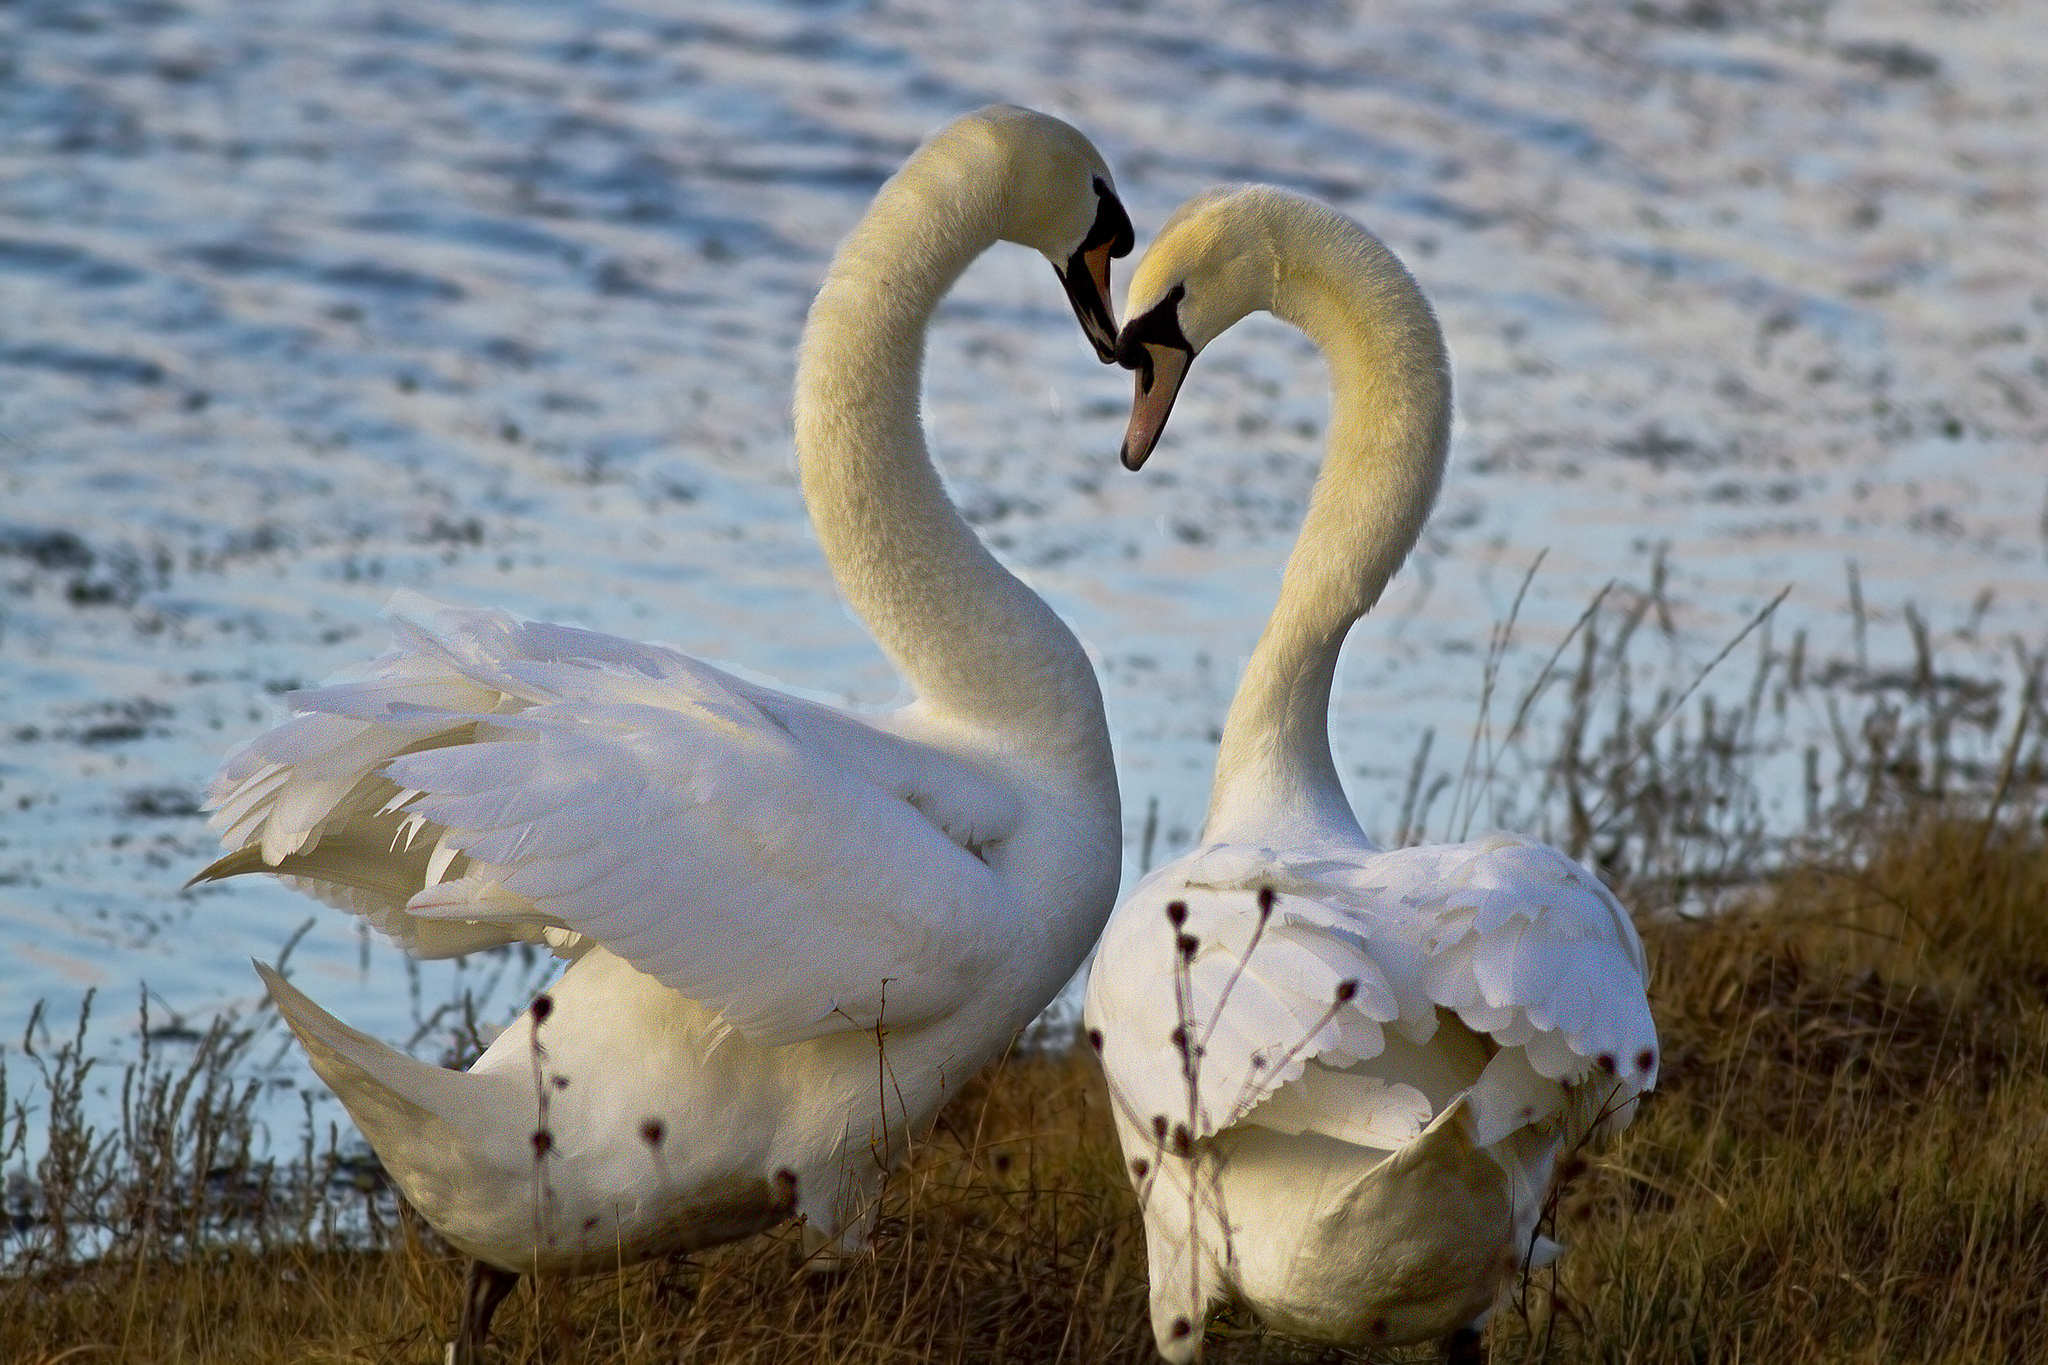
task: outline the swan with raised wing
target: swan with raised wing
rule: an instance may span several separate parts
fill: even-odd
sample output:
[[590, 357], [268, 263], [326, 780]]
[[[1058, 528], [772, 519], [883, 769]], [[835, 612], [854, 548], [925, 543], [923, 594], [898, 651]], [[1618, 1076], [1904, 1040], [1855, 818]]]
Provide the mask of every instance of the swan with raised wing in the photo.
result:
[[520, 940], [544, 943], [572, 965], [465, 1073], [422, 1064], [339, 1022], [267, 968], [273, 999], [408, 1199], [447, 1240], [476, 1259], [452, 1357], [470, 1360], [520, 1272], [583, 1272], [745, 1237], [795, 1215], [817, 1255], [844, 1258], [865, 1244], [883, 1173], [938, 1111], [1066, 982], [1100, 932], [1120, 876], [1120, 808], [1100, 693], [1084, 648], [1044, 602], [996, 562], [953, 509], [929, 458], [917, 413], [926, 327], [939, 301], [968, 263], [999, 239], [1050, 257], [1099, 356], [1110, 358], [1109, 261], [1130, 250], [1131, 227], [1100, 153], [1068, 124], [1019, 108], [995, 105], [934, 132], [884, 188], [837, 252], [802, 333], [794, 423], [804, 497], [835, 581], [910, 684], [913, 701], [891, 713], [855, 715], [749, 683], [670, 649], [494, 612], [396, 603], [394, 648], [349, 680], [293, 695], [293, 716], [228, 759], [209, 794], [228, 854], [195, 881], [264, 870], [358, 914], [420, 956], [447, 956]]
[[1349, 628], [1373, 605], [1417, 539], [1443, 476], [1451, 417], [1449, 361], [1433, 311], [1409, 273], [1380, 241], [1337, 211], [1286, 191], [1257, 186], [1213, 190], [1181, 207], [1148, 250], [1130, 281], [1118, 359], [1138, 373], [1123, 462], [1136, 470], [1154, 449], [1188, 368], [1204, 346], [1250, 312], [1265, 309], [1309, 334], [1327, 358], [1333, 393], [1326, 459], [1269, 620], [1228, 713], [1201, 846], [1149, 875], [1114, 913], [1091, 969], [1085, 1019], [1109, 1080], [1128, 1174], [1144, 1206], [1154, 1339], [1169, 1362], [1197, 1360], [1211, 1306], [1235, 1301], [1284, 1332], [1349, 1346], [1388, 1346], [1442, 1338], [1453, 1361], [1483, 1358], [1482, 1326], [1504, 1287], [1558, 1250], [1536, 1231], [1559, 1153], [1625, 1124], [1658, 1071], [1643, 949], [1627, 914], [1594, 874], [1548, 845], [1502, 833], [1459, 844], [1383, 850], [1364, 834], [1344, 794], [1330, 750], [1327, 715], [1337, 658]]

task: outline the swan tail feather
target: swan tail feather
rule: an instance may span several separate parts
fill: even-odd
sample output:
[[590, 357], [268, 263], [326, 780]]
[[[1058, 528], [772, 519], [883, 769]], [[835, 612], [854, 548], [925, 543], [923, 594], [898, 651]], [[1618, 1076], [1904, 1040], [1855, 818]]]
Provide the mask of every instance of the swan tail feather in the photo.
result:
[[266, 860], [260, 846], [245, 846], [217, 860], [193, 876], [186, 886], [253, 873], [266, 873], [335, 885], [401, 905], [419, 890], [418, 877], [403, 859], [391, 857], [376, 843], [360, 848], [357, 840], [330, 838], [311, 850], [287, 855], [275, 861]]
[[[257, 873], [273, 874], [293, 888], [363, 918], [417, 958], [447, 958], [489, 948], [524, 937], [540, 940], [545, 934], [474, 919], [432, 919], [408, 913], [407, 900], [419, 892], [433, 848], [423, 842], [410, 848], [395, 847], [393, 838], [377, 825], [351, 826], [309, 848], [270, 860], [259, 843], [238, 848], [197, 872], [186, 887]], [[457, 854], [447, 870], [458, 878], [466, 875], [470, 860]]]
[[455, 1071], [418, 1061], [339, 1021], [265, 963], [254, 964], [281, 1016], [304, 1047], [314, 1070], [339, 1098], [388, 1171], [432, 1220], [432, 1189], [448, 1176], [467, 1182], [485, 1174], [483, 1168], [490, 1165], [483, 1131], [492, 1115], [513, 1114], [517, 1087], [499, 1078]]
[[1481, 1168], [1476, 1164], [1484, 1158], [1472, 1132], [1471, 1101], [1469, 1095], [1460, 1095], [1447, 1105], [1411, 1140], [1394, 1152], [1387, 1164], [1389, 1173], [1404, 1174], [1426, 1167], [1450, 1174]]
[[190, 889], [203, 883], [259, 872], [273, 871], [272, 867], [262, 859], [260, 848], [245, 846], [223, 856], [193, 875], [181, 889]]

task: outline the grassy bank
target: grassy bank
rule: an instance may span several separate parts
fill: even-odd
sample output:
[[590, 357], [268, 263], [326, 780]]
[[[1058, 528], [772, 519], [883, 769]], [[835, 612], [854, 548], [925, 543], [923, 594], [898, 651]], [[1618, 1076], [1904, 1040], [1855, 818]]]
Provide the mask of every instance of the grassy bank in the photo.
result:
[[[2048, 1358], [2048, 849], [2038, 835], [1921, 813], [1874, 838], [1866, 863], [1793, 869], [1716, 918], [1646, 924], [1666, 1059], [1660, 1091], [1616, 1148], [1588, 1159], [1555, 1211], [1570, 1257], [1494, 1323], [1493, 1348], [1502, 1361], [2041, 1361]], [[685, 1261], [521, 1290], [499, 1318], [507, 1361], [1146, 1361], [1142, 1236], [1119, 1171], [1101, 1081], [1085, 1055], [1047, 1054], [1009, 1060], [959, 1101], [893, 1188], [876, 1258], [833, 1280], [803, 1274], [794, 1237], [784, 1233]], [[149, 1361], [435, 1361], [457, 1304], [462, 1265], [403, 1215], [354, 1244], [339, 1232], [276, 1226], [256, 1240], [137, 1230], [102, 1260], [46, 1264], [0, 1287], [0, 1341], [40, 1343], [23, 1358]], [[1223, 1321], [1209, 1353], [1222, 1361], [1316, 1359], [1246, 1325]], [[158, 1206], [195, 1219], [210, 1201], [189, 1192], [247, 1187], [251, 1175], [187, 1170]], [[321, 1185], [346, 1208], [361, 1191], [344, 1174]]]
[[[1590, 1158], [1561, 1198], [1555, 1221], [1572, 1251], [1491, 1333], [1496, 1360], [1966, 1362], [2048, 1360], [2048, 852], [2039, 836], [1927, 815], [1890, 829], [1860, 866], [1802, 866], [1715, 919], [1647, 924], [1667, 1062], [1658, 1096], [1616, 1148]], [[1100, 1079], [1083, 1055], [1013, 1058], [952, 1107], [913, 1165], [894, 1184], [875, 1259], [836, 1279], [805, 1275], [793, 1236], [778, 1235], [682, 1262], [523, 1289], [499, 1317], [506, 1361], [651, 1362], [1146, 1361], [1142, 1239], [1118, 1165]], [[435, 1361], [456, 1308], [462, 1266], [404, 1217], [352, 1250], [318, 1235], [200, 1253], [141, 1241], [92, 1264], [52, 1265], [0, 1286], [0, 1341], [43, 1344], [26, 1359]], [[1222, 1361], [1317, 1358], [1226, 1320], [1210, 1349]]]
[[1985, 838], [1982, 822], [1929, 818], [1891, 828], [1865, 865], [1801, 867], [1759, 893], [1753, 905], [1707, 921], [1648, 925], [1655, 1007], [1667, 1057], [1658, 1096], [1627, 1135], [1566, 1193], [1556, 1217], [1572, 1254], [1494, 1334], [1505, 1359], [1705, 1362], [2048, 1361], [2048, 848], [2035, 836]]
[[[1426, 823], [1432, 786], [1455, 812], [1461, 784], [1483, 792], [1541, 734], [1525, 820], [1601, 863], [1640, 912], [1665, 1060], [1660, 1089], [1614, 1148], [1575, 1161], [1551, 1217], [1570, 1254], [1494, 1319], [1495, 1361], [2048, 1362], [2048, 867], [2040, 693], [2023, 681], [2002, 690], [1942, 672], [1926, 648], [1905, 669], [1829, 672], [1758, 637], [1748, 707], [1690, 710], [1683, 679], [1645, 690], [1629, 642], [1655, 611], [1647, 595], [1589, 616], [1573, 666], [1545, 665], [1465, 768], [1434, 776], [1419, 762], [1408, 826]], [[257, 1159], [245, 1069], [258, 1035], [224, 1024], [170, 1061], [146, 1051], [128, 1071], [119, 1129], [93, 1131], [76, 1099], [89, 1083], [83, 1038], [39, 1054], [50, 1143], [31, 1164], [20, 1098], [1, 1098], [0, 1165], [11, 1166], [0, 1334], [7, 1360], [432, 1362], [456, 1313], [463, 1265], [402, 1209], [342, 1134], [308, 1135], [299, 1153]], [[892, 1183], [873, 1258], [834, 1278], [807, 1275], [789, 1230], [709, 1254], [587, 1279], [525, 1284], [498, 1317], [500, 1359], [521, 1362], [1149, 1361], [1142, 1239], [1092, 1058], [1054, 1047], [1019, 1054], [974, 1082]], [[1765, 722], [1814, 694], [1839, 713], [1833, 757], [1810, 757], [1804, 822], [1767, 838], [1760, 818]], [[1349, 1359], [1294, 1346], [1226, 1315], [1213, 1327], [1209, 1358], [1225, 1362]]]

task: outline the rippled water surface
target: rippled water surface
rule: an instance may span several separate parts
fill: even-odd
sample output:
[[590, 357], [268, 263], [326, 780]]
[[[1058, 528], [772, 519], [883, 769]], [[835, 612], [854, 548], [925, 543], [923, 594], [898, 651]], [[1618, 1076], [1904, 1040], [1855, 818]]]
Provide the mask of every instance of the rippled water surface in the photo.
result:
[[[336, 914], [257, 879], [180, 891], [214, 849], [196, 800], [222, 753], [281, 716], [281, 696], [381, 650], [380, 609], [394, 587], [657, 639], [836, 700], [890, 702], [896, 679], [833, 594], [795, 491], [787, 409], [794, 340], [828, 253], [876, 187], [934, 124], [995, 98], [1063, 113], [1105, 149], [1144, 239], [1183, 196], [1222, 179], [1267, 179], [1329, 198], [1407, 258], [1439, 306], [1459, 368], [1455, 465], [1423, 548], [1353, 642], [1338, 704], [1337, 741], [1369, 828], [1384, 828], [1418, 734], [1470, 725], [1485, 639], [1536, 554], [1547, 551], [1518, 628], [1540, 654], [1609, 578], [1643, 581], [1661, 552], [1680, 652], [1704, 659], [1782, 585], [1795, 588], [1779, 623], [1840, 644], [1852, 561], [1877, 648], [1905, 651], [1902, 611], [1917, 602], [1943, 658], [1981, 658], [2048, 635], [2048, 255], [2042, 251], [2048, 28], [2020, 4], [1122, 3], [452, 3], [19, 2], [0, 12], [0, 1039], [13, 1040], [39, 997], [62, 1020], [92, 986], [119, 1034], [145, 981], [166, 1020], [257, 1002], [249, 960], [283, 948], [322, 1001], [371, 1033], [437, 1050], [432, 1005], [505, 969], [501, 1006], [536, 964], [409, 965]], [[1321, 456], [1323, 373], [1307, 343], [1277, 324], [1246, 324], [1203, 355], [1161, 453], [1142, 477], [1116, 468], [1127, 378], [1092, 361], [1044, 264], [1008, 248], [975, 267], [945, 311], [932, 352], [926, 418], [947, 477], [970, 518], [1098, 650], [1122, 762], [1133, 853], [1152, 800], [1165, 853], [1198, 824], [1215, 733]]]

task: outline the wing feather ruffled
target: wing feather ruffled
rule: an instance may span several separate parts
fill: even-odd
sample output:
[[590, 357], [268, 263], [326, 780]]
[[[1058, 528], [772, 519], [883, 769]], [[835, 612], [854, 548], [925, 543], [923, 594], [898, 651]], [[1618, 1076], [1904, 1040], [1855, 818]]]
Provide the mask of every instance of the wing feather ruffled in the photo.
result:
[[417, 597], [394, 602], [396, 647], [353, 679], [292, 695], [293, 717], [230, 757], [209, 794], [229, 854], [211, 873], [271, 869], [366, 917], [404, 944], [428, 952], [465, 952], [497, 942], [596, 940], [765, 1043], [934, 1018], [961, 1004], [1026, 929], [976, 850], [1015, 829], [1017, 797], [961, 760], [848, 715], [757, 687], [668, 649], [488, 611], [438, 611]]
[[[1110, 920], [1088, 988], [1088, 1013], [1117, 1102], [1140, 1132], [1185, 1124], [1197, 1140], [1241, 1121], [1292, 1133], [1310, 1131], [1367, 1146], [1396, 1146], [1418, 1133], [1457, 1095], [1468, 1096], [1474, 1141], [1488, 1147], [1517, 1130], [1587, 1107], [1624, 1122], [1629, 1099], [1655, 1084], [1658, 1044], [1646, 1001], [1646, 960], [1629, 916], [1595, 876], [1552, 847], [1519, 836], [1493, 835], [1469, 843], [1335, 856], [1327, 848], [1291, 855], [1242, 844], [1200, 848], [1148, 878]], [[1464, 1026], [1439, 1037], [1440, 1010]], [[1166, 913], [1174, 903], [1186, 908], [1179, 928]], [[1193, 957], [1175, 960], [1192, 938]]]
[[1465, 844], [1385, 852], [1362, 861], [1350, 884], [1369, 879], [1385, 916], [1412, 916], [1413, 936], [1422, 949], [1422, 982], [1430, 998], [1503, 1046], [1522, 1047], [1541, 1076], [1573, 1083], [1598, 1070], [1640, 1090], [1655, 1085], [1658, 1044], [1646, 997], [1647, 966], [1640, 940], [1625, 910], [1594, 874], [1551, 846], [1521, 836], [1497, 833]]
[[[1251, 887], [1190, 886], [1185, 860], [1154, 873], [1114, 914], [1097, 959], [1115, 968], [1091, 973], [1086, 1008], [1092, 1038], [1098, 1036], [1116, 1101], [1139, 1129], [1171, 1133], [1182, 1125], [1198, 1141], [1245, 1119], [1310, 1067], [1342, 1068], [1377, 1056], [1386, 1044], [1383, 1026], [1401, 1013], [1396, 993], [1356, 930], [1266, 863], [1267, 879], [1249, 865]], [[1318, 1100], [1303, 1098], [1285, 1121], [1316, 1111]], [[1168, 906], [1185, 906], [1184, 920], [1176, 927]], [[1291, 894], [1273, 892], [1275, 882], [1293, 887]]]

